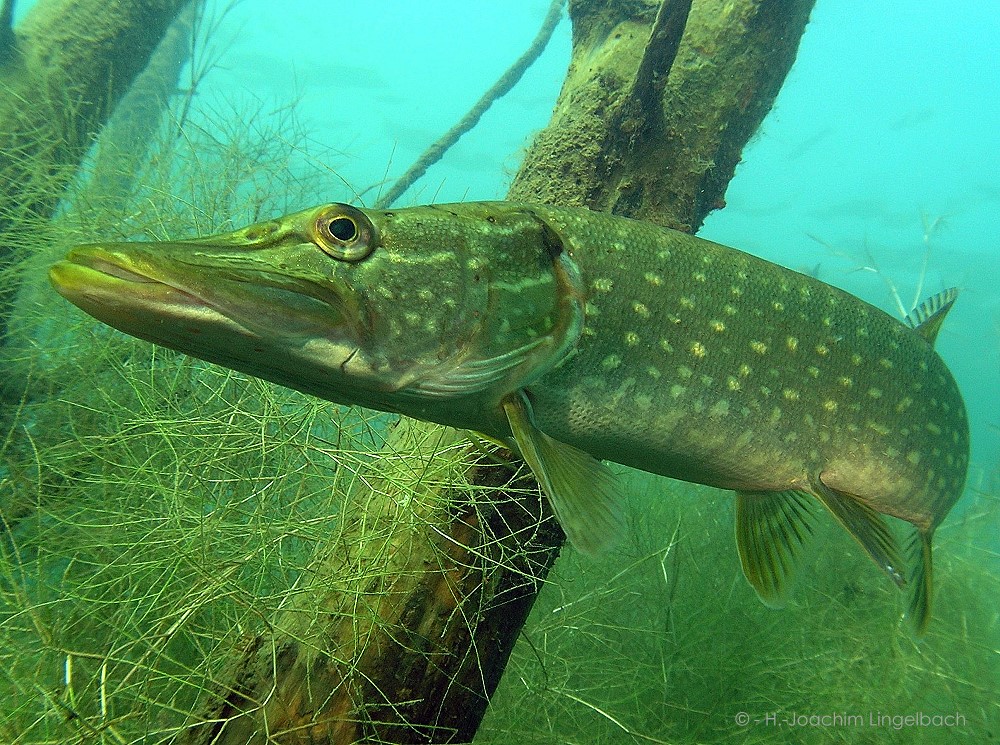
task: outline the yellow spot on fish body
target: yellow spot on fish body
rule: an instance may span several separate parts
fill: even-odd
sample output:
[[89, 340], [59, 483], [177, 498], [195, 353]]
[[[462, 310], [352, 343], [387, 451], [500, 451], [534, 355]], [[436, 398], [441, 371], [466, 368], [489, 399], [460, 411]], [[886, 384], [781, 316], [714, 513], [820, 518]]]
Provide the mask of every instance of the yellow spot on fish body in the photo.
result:
[[714, 404], [709, 411], [709, 415], [714, 418], [721, 418], [727, 416], [729, 413], [729, 402], [725, 399], [721, 399]]
[[690, 379], [693, 375], [693, 371], [689, 368], [685, 366], [680, 366], [677, 368], [677, 372], [680, 377], [684, 379]]
[[625, 335], [625, 341], [628, 346], [637, 346], [640, 341], [639, 335], [634, 332], [627, 332]]
[[800, 399], [800, 393], [793, 389], [789, 389], [787, 388], [783, 390], [783, 395], [785, 399], [792, 401], [796, 401]]
[[789, 336], [786, 340], [786, 344], [789, 351], [794, 352], [798, 349], [798, 338]]
[[860, 354], [854, 353], [851, 359], [852, 363], [856, 366], [860, 366], [864, 360]]
[[731, 294], [735, 297], [741, 297], [743, 294], [743, 288], [733, 285], [730, 289]]
[[694, 309], [695, 305], [694, 301], [692, 298], [685, 296], [681, 296], [678, 301], [681, 306], [682, 307], [689, 310]]
[[887, 358], [881, 358], [879, 361], [880, 366], [886, 369], [891, 369], [893, 366], [893, 361]]
[[648, 307], [644, 304], [636, 301], [633, 305], [633, 309], [635, 313], [644, 319], [648, 319], [651, 315]]
[[782, 312], [786, 309], [783, 303], [776, 301], [773, 303], [773, 307], [775, 311]]
[[838, 382], [842, 387], [849, 388], [853, 387], [853, 379], [849, 377], [843, 376], [838, 378]]
[[771, 411], [770, 420], [772, 424], [777, 423], [780, 419], [782, 415], [782, 411], [779, 407], [775, 406]]
[[742, 363], [739, 368], [739, 375], [742, 377], [748, 377], [751, 373], [751, 369], [749, 365]]
[[914, 465], [918, 465], [921, 459], [921, 455], [918, 451], [914, 450], [907, 453], [907, 461]]
[[750, 346], [752, 350], [758, 354], [762, 355], [767, 352], [767, 346], [763, 342], [755, 340], [756, 341], [751, 341]]
[[734, 391], [738, 391], [742, 388], [740, 381], [736, 378], [732, 376], [728, 376], [727, 383], [729, 390]]
[[706, 273], [698, 271], [693, 273], [693, 277], [695, 281], [703, 283], [706, 282], [707, 278]]
[[660, 348], [665, 352], [672, 353], [674, 349], [670, 342], [666, 339], [661, 339], [659, 343]]
[[710, 322], [711, 329], [717, 333], [722, 333], [726, 329], [725, 325], [722, 321], [714, 320]]
[[658, 380], [662, 375], [661, 371], [657, 367], [653, 366], [648, 366], [646, 370], [647, 374], [648, 375], [655, 380]]
[[827, 411], [832, 413], [836, 411], [838, 407], [838, 403], [834, 400], [830, 399], [823, 402], [823, 408]]
[[697, 358], [704, 358], [706, 355], [706, 350], [703, 344], [695, 340], [690, 346], [691, 354]]
[[809, 366], [807, 369], [807, 373], [813, 378], [818, 378], [820, 373], [820, 369], [814, 366]]
[[597, 278], [593, 281], [592, 285], [596, 291], [607, 293], [613, 291], [613, 283], [611, 279], [607, 278]]
[[871, 398], [876, 399], [881, 398], [882, 394], [882, 390], [876, 387], [869, 388], [868, 394]]
[[670, 392], [672, 397], [676, 399], [683, 395], [687, 388], [678, 384], [676, 384], [671, 387]]
[[818, 344], [815, 348], [816, 352], [821, 356], [826, 356], [829, 352], [829, 348], [824, 344]]
[[737, 315], [737, 308], [730, 304], [726, 304], [723, 309], [726, 314], [730, 316], [734, 316]]
[[663, 278], [659, 275], [655, 273], [651, 272], [647, 272], [644, 276], [646, 281], [650, 284], [655, 287], [660, 287], [663, 283]]
[[602, 362], [602, 367], [608, 370], [612, 370], [618, 368], [621, 364], [621, 358], [617, 355], [613, 354], [606, 356]]

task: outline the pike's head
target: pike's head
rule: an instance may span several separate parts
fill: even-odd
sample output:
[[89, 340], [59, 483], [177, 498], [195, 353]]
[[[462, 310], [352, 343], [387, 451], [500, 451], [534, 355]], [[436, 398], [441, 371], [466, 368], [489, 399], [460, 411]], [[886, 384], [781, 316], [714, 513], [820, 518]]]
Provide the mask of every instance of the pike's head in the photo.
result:
[[104, 243], [78, 247], [49, 271], [57, 292], [94, 317], [128, 334], [327, 399], [405, 413], [469, 428], [504, 396], [553, 367], [572, 349], [582, 329], [583, 297], [575, 264], [559, 236], [529, 209], [498, 202], [374, 211], [334, 203], [213, 237], [165, 243]]

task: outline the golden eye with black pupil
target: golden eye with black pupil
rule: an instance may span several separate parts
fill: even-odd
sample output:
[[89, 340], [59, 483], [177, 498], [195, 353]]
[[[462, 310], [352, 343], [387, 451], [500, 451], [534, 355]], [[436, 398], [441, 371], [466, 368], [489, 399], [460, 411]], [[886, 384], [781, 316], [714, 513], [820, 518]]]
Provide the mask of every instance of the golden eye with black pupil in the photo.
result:
[[346, 204], [332, 204], [320, 211], [313, 223], [313, 236], [316, 243], [327, 255], [339, 260], [349, 262], [359, 262], [368, 257], [375, 249], [379, 242], [378, 231], [365, 214], [359, 210]]

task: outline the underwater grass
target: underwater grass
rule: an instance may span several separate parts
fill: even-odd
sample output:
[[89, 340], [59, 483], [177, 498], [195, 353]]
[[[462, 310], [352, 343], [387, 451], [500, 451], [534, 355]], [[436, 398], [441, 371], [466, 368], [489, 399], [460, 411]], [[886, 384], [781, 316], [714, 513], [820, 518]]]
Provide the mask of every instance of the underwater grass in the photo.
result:
[[[794, 737], [796, 742], [937, 743], [972, 737], [987, 738], [1000, 727], [1000, 706], [996, 693], [1000, 677], [1000, 615], [994, 603], [1000, 589], [1000, 556], [990, 546], [997, 497], [981, 497], [977, 508], [939, 530], [935, 554], [936, 604], [927, 637], [916, 641], [900, 618], [904, 599], [831, 519], [816, 532], [788, 607], [775, 610], [763, 606], [741, 576], [733, 539], [731, 498], [720, 491], [637, 475], [636, 538], [630, 547], [597, 563], [577, 556], [559, 564], [550, 580], [554, 586], [540, 596], [476, 743], [754, 743]], [[964, 715], [964, 724], [948, 727], [899, 727], [877, 717], [916, 714]], [[782, 722], [799, 717], [830, 716], [793, 729]]]
[[[0, 436], [0, 741], [15, 743], [172, 743], [201, 720], [205, 699], [232, 685], [231, 666], [250, 640], [276, 642], [289, 619], [317, 653], [338, 654], [309, 635], [331, 590], [308, 580], [348, 534], [378, 546], [399, 523], [420, 518], [405, 499], [362, 526], [344, 526], [356, 479], [387, 492], [367, 470], [383, 447], [391, 417], [337, 407], [125, 337], [75, 313], [50, 291], [42, 276], [49, 261], [76, 240], [174, 237], [229, 229], [334, 196], [314, 179], [330, 175], [320, 167], [304, 179], [294, 163], [306, 151], [294, 120], [224, 111], [216, 117], [190, 112], [181, 131], [169, 120], [121, 214], [120, 194], [108, 199], [80, 182], [38, 255], [20, 266], [16, 275], [40, 278], [23, 290], [3, 368], [25, 382]], [[960, 713], [968, 720], [964, 728], [804, 727], [795, 732], [800, 742], [946, 742], [969, 735], [985, 738], [1000, 727], [997, 589], [1000, 569], [989, 517], [998, 505], [994, 494], [944, 524], [937, 534], [935, 616], [926, 639], [914, 642], [898, 618], [903, 600], [829, 520], [814, 542], [789, 608], [777, 611], [763, 607], [741, 576], [733, 539], [732, 499], [725, 493], [631, 473], [633, 527], [627, 544], [597, 560], [567, 552], [541, 594], [478, 738], [481, 743], [753, 743], [782, 738], [768, 715]], [[466, 489], [454, 471], [384, 453], [397, 467], [394, 485], [414, 502], [428, 500], [438, 482]], [[379, 597], [354, 596], [357, 643], [362, 646]], [[386, 557], [384, 572], [399, 571], [403, 557]], [[741, 711], [765, 723], [737, 724]]]
[[33, 254], [2, 277], [11, 287], [25, 280], [0, 364], [16, 405], [4, 411], [0, 449], [0, 742], [160, 742], [189, 720], [205, 690], [224, 684], [217, 676], [240, 639], [260, 628], [286, 599], [335, 522], [354, 470], [376, 452], [385, 417], [355, 413], [133, 340], [86, 319], [55, 298], [45, 279], [46, 266], [74, 242], [99, 238], [128, 239], [218, 231], [313, 202], [330, 172], [306, 155], [307, 136], [289, 108], [274, 114], [261, 108], [216, 116], [190, 112], [182, 132], [168, 119], [158, 141], [150, 147], [144, 172], [128, 175], [137, 188], [122, 208], [122, 195], [102, 193], [82, 177], [49, 230], [31, 235]]

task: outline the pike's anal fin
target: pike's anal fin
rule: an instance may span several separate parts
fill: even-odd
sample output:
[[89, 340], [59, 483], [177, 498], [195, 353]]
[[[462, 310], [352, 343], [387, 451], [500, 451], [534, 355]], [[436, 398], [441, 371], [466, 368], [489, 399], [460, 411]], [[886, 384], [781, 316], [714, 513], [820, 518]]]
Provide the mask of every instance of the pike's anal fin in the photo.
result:
[[508, 396], [502, 403], [517, 446], [548, 498], [556, 517], [572, 545], [585, 553], [593, 554], [617, 541], [625, 531], [622, 515], [622, 501], [616, 477], [603, 463], [584, 451], [554, 439], [541, 431], [534, 425], [530, 404], [521, 392]]
[[911, 586], [911, 596], [906, 616], [912, 624], [915, 633], [919, 636], [925, 632], [931, 616], [932, 592], [932, 551], [931, 546], [932, 532], [925, 533], [915, 528], [911, 538], [907, 543], [906, 552], [910, 567], [909, 582]]
[[903, 564], [896, 541], [882, 515], [852, 496], [833, 489], [824, 484], [817, 478], [812, 485], [813, 492], [838, 521], [861, 545], [879, 568], [884, 572], [900, 587], [904, 587], [907, 583], [903, 573]]
[[802, 547], [812, 533], [815, 515], [810, 504], [811, 495], [796, 491], [772, 492], [756, 492], [738, 491], [736, 495], [736, 541], [743, 572], [763, 602], [770, 607], [781, 607], [785, 604], [788, 587]]

